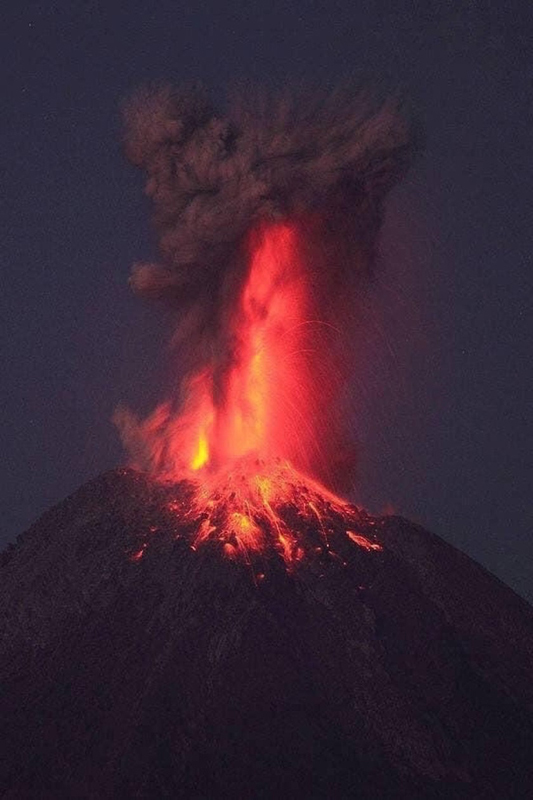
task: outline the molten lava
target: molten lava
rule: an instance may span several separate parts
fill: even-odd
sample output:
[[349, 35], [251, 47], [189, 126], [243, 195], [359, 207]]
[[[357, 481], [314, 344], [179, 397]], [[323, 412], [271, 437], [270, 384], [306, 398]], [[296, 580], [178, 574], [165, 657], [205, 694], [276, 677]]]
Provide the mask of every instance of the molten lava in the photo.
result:
[[[173, 508], [182, 519], [199, 523], [190, 543], [194, 549], [208, 541], [219, 541], [226, 556], [247, 558], [274, 546], [288, 566], [300, 560], [308, 547], [329, 551], [328, 535], [333, 529], [342, 531], [357, 544], [368, 549], [380, 549], [378, 545], [355, 532], [359, 511], [301, 472], [312, 470], [313, 455], [316, 449], [313, 396], [318, 390], [309, 333], [317, 323], [312, 318], [311, 278], [303, 257], [302, 235], [297, 225], [282, 222], [258, 227], [250, 236], [246, 245], [247, 273], [238, 297], [224, 321], [222, 353], [186, 381], [186, 401], [176, 414], [170, 404], [162, 404], [142, 426], [142, 440], [158, 477], [174, 482], [185, 481], [193, 488], [185, 503], [176, 501]], [[302, 531], [314, 531], [307, 540]], [[144, 546], [134, 557], [142, 558]]]
[[292, 566], [311, 550], [335, 556], [330, 544], [330, 535], [342, 530], [355, 542], [366, 549], [381, 549], [379, 545], [359, 534], [354, 534], [349, 528], [358, 526], [360, 511], [329, 492], [313, 480], [302, 476], [287, 462], [275, 461], [270, 463], [255, 459], [246, 459], [234, 463], [232, 470], [217, 473], [196, 486], [190, 506], [184, 505], [180, 510], [182, 519], [201, 520], [193, 541], [193, 548], [214, 537], [221, 543], [227, 556], [242, 556], [248, 561], [251, 555], [274, 549], [282, 556], [287, 566]]

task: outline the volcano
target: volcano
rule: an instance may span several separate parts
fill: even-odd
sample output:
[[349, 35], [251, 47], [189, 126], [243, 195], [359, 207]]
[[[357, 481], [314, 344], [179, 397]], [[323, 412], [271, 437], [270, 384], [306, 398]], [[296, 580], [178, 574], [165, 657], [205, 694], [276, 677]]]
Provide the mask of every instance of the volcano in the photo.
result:
[[138, 294], [166, 303], [174, 312], [171, 381], [167, 395], [144, 420], [122, 405], [113, 415], [129, 457], [129, 467], [102, 475], [46, 514], [2, 557], [0, 592], [0, 737], [3, 744], [0, 779], [5, 798], [346, 798], [411, 800], [415, 798], [507, 799], [533, 797], [533, 611], [505, 586], [438, 538], [399, 517], [375, 518], [333, 493], [349, 486], [355, 469], [350, 387], [362, 377], [354, 344], [365, 319], [365, 287], [372, 272], [384, 197], [408, 166], [417, 141], [396, 100], [379, 103], [342, 91], [296, 104], [287, 93], [240, 103], [222, 116], [197, 87], [143, 89], [125, 109], [127, 155], [146, 174], [159, 242], [157, 263], [135, 264], [129, 283]]
[[[1, 787], [5, 798], [271, 798], [524, 798], [533, 796], [533, 612], [529, 605], [470, 559], [434, 535], [398, 516], [376, 517], [325, 492], [281, 462], [255, 465], [256, 484], [239, 468], [209, 489], [209, 500], [189, 481], [162, 481], [133, 469], [114, 470], [95, 479], [45, 514], [2, 555], [0, 590], [1, 651], [0, 672]], [[270, 481], [277, 482], [274, 501], [269, 499]]]

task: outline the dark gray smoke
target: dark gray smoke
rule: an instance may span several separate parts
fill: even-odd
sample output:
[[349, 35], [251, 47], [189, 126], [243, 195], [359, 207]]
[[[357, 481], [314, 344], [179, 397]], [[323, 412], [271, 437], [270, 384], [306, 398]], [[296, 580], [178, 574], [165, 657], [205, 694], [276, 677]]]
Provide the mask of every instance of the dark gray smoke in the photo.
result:
[[136, 264], [130, 281], [135, 291], [142, 295], [190, 305], [215, 302], [229, 264], [233, 264], [235, 251], [244, 234], [259, 220], [301, 216], [319, 210], [329, 215], [349, 213], [360, 244], [371, 249], [380, 223], [380, 205], [385, 194], [406, 169], [414, 147], [412, 127], [397, 98], [378, 103], [363, 92], [344, 88], [329, 94], [245, 92], [231, 101], [225, 114], [216, 110], [202, 86], [142, 88], [124, 107], [126, 153], [130, 161], [147, 172], [146, 193], [153, 201], [160, 248], [160, 264]]

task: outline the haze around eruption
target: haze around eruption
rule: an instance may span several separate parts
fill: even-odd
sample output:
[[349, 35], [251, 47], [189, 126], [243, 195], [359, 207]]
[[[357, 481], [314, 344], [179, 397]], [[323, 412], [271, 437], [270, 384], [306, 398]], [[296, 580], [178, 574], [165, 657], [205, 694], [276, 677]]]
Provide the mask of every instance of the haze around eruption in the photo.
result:
[[145, 421], [121, 406], [114, 416], [134, 466], [166, 479], [177, 480], [211, 476], [245, 461], [264, 465], [281, 460], [336, 489], [353, 469], [354, 460], [345, 401], [353, 369], [352, 351], [361, 317], [361, 299], [372, 268], [384, 197], [408, 166], [418, 143], [413, 124], [397, 97], [379, 101], [368, 92], [347, 87], [328, 93], [243, 91], [229, 99], [225, 113], [216, 110], [203, 86], [159, 86], [142, 88], [124, 105], [125, 147], [128, 159], [147, 173], [146, 193], [152, 201], [159, 242], [159, 262], [135, 264], [129, 283], [140, 296], [165, 302], [176, 310], [172, 344], [179, 384]]

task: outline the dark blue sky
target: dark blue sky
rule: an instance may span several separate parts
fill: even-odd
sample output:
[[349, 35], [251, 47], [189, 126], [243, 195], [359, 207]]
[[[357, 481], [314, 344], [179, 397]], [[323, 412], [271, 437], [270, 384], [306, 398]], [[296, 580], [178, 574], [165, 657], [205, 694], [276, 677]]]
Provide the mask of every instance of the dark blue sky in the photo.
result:
[[353, 425], [360, 444], [360, 474], [356, 498], [377, 512], [389, 504], [467, 552], [529, 599], [533, 600], [532, 451], [531, 405], [532, 371], [532, 182], [533, 14], [530, 3], [443, 2], [290, 2], [105, 3], [69, 1], [52, 3], [10, 3], [2, 12], [3, 111], [0, 138], [2, 161], [1, 307], [2, 329], [2, 543], [11, 540], [44, 510], [91, 477], [122, 462], [121, 448], [109, 418], [120, 400], [147, 411], [160, 396], [164, 382], [165, 319], [129, 294], [126, 283], [131, 263], [155, 254], [141, 178], [123, 159], [119, 138], [119, 102], [146, 79], [201, 79], [220, 95], [226, 82], [241, 78], [279, 85], [289, 77], [321, 82], [360, 72], [398, 83], [412, 100], [426, 128], [427, 147], [408, 179], [390, 195], [375, 293], [377, 324], [365, 334], [360, 376], [355, 376], [358, 413]]

